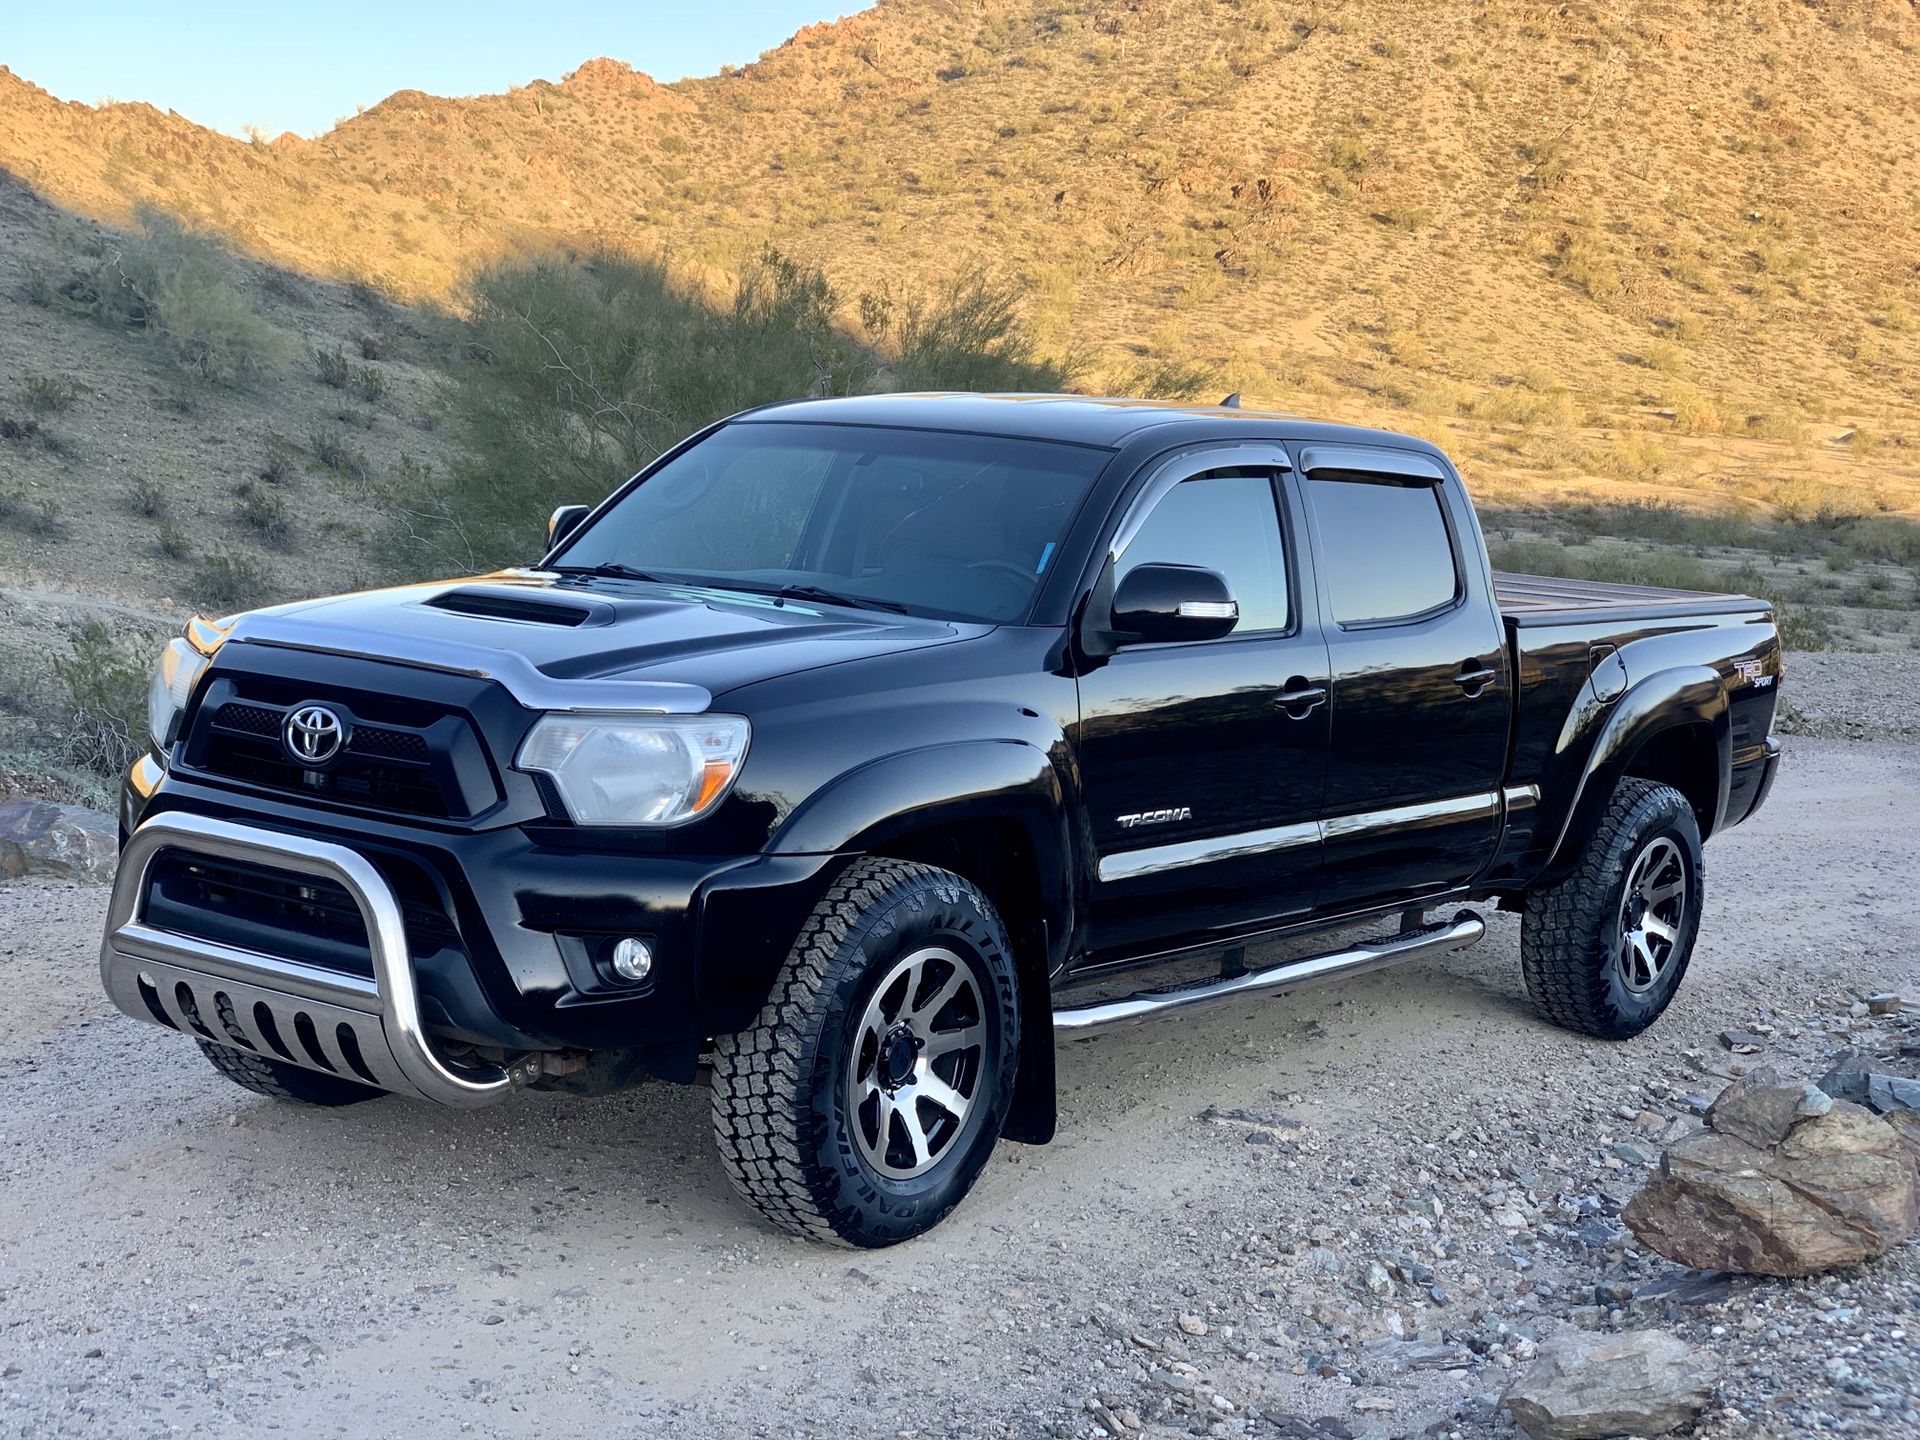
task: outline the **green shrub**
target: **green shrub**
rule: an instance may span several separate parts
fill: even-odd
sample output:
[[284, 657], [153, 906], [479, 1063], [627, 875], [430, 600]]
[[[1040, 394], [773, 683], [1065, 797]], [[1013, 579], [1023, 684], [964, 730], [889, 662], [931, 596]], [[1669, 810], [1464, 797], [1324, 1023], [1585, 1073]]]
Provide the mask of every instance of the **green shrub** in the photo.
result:
[[179, 561], [190, 559], [193, 554], [191, 539], [185, 531], [173, 524], [164, 524], [158, 531], [155, 542], [156, 551], [164, 558]]
[[294, 532], [293, 520], [284, 500], [272, 491], [258, 488], [249, 484], [240, 488], [234, 514], [235, 521], [267, 543], [283, 549], [291, 543]]
[[20, 531], [35, 538], [54, 539], [64, 534], [66, 529], [58, 503], [50, 499], [31, 500], [18, 491], [0, 493], [0, 524]]
[[[905, 390], [1060, 391], [1070, 383], [1079, 365], [1074, 359], [1045, 359], [1019, 312], [1019, 292], [977, 268], [962, 273], [926, 297], [916, 297], [897, 307], [888, 296], [863, 296], [862, 317], [870, 339], [893, 350], [887, 366], [893, 386]], [[1172, 383], [1185, 372], [1165, 371], [1158, 378]]]
[[370, 481], [373, 475], [371, 463], [364, 451], [354, 448], [339, 429], [318, 429], [310, 435], [308, 448], [313, 465], [342, 477], [362, 481]]
[[110, 326], [142, 331], [159, 339], [177, 365], [203, 379], [229, 385], [251, 383], [291, 359], [293, 342], [263, 317], [253, 299], [242, 291], [231, 276], [226, 255], [213, 240], [154, 210], [143, 211], [140, 230], [74, 273], [59, 291], [66, 306]]
[[227, 611], [245, 609], [263, 602], [269, 591], [270, 577], [257, 562], [245, 556], [224, 552], [211, 555], [194, 571], [189, 591], [196, 601]]
[[346, 389], [351, 375], [351, 366], [347, 356], [339, 349], [327, 350], [315, 348], [314, 354], [317, 376], [322, 383], [335, 389]]
[[1371, 161], [1370, 149], [1364, 141], [1354, 136], [1336, 136], [1328, 145], [1326, 158], [1328, 167], [1332, 170], [1349, 177], [1356, 176], [1368, 167]]
[[145, 744], [148, 667], [123, 649], [99, 622], [90, 622], [75, 635], [69, 654], [53, 659], [51, 668], [62, 693], [56, 733], [64, 758], [82, 769], [107, 777], [124, 773]]
[[282, 484], [295, 473], [295, 465], [300, 453], [297, 446], [280, 435], [269, 432], [267, 438], [265, 455], [258, 471], [258, 478], [271, 484]]
[[127, 508], [138, 516], [151, 519], [164, 519], [170, 511], [169, 499], [162, 487], [150, 477], [138, 476], [129, 482], [123, 493]]
[[24, 420], [7, 415], [0, 415], [0, 440], [9, 440], [16, 445], [33, 445], [53, 455], [67, 455], [74, 448], [31, 416]]
[[1113, 377], [1115, 393], [1131, 397], [1167, 400], [1191, 400], [1208, 397], [1219, 398], [1217, 392], [1223, 388], [1216, 371], [1200, 363], [1168, 359], [1147, 359]]
[[73, 382], [64, 378], [30, 374], [25, 377], [22, 388], [22, 399], [34, 415], [43, 417], [68, 410], [76, 400], [78, 391]]

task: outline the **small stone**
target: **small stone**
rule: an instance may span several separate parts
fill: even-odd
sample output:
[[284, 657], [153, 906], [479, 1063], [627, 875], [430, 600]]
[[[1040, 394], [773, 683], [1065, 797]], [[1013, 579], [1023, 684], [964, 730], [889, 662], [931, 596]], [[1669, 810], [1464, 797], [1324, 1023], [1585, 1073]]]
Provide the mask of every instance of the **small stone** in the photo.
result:
[[1761, 1037], [1749, 1031], [1737, 1030], [1720, 1031], [1719, 1040], [1723, 1047], [1735, 1054], [1756, 1054], [1763, 1048], [1764, 1042]]
[[1784, 1140], [1800, 1118], [1806, 1087], [1788, 1084], [1773, 1067], [1759, 1067], [1721, 1093], [1706, 1114], [1706, 1123], [1715, 1131], [1761, 1149], [1769, 1148]]
[[1180, 1330], [1189, 1335], [1197, 1337], [1204, 1336], [1208, 1333], [1208, 1327], [1204, 1321], [1196, 1315], [1190, 1314], [1182, 1314], [1178, 1319], [1177, 1323]]
[[504, 1323], [504, 1317], [498, 1314], [490, 1314], [482, 1318], [481, 1323], [486, 1326], [496, 1326]]
[[1802, 1085], [1802, 1097], [1796, 1109], [1797, 1115], [1804, 1118], [1825, 1115], [1830, 1111], [1834, 1102], [1832, 1098], [1813, 1084], [1807, 1083]]
[[1881, 1073], [1873, 1073], [1868, 1076], [1868, 1089], [1867, 1102], [1870, 1108], [1884, 1115], [1897, 1110], [1920, 1110], [1920, 1081]]
[[1886, 1016], [1900, 1013], [1904, 1004], [1903, 998], [1899, 993], [1883, 992], [1868, 996], [1866, 1001], [1869, 1014], [1875, 1016]]
[[1539, 1347], [1538, 1356], [1503, 1397], [1509, 1412], [1533, 1440], [1593, 1440], [1622, 1434], [1644, 1436], [1664, 1434], [1697, 1417], [1712, 1398], [1717, 1378], [1710, 1359], [1674, 1336], [1655, 1331], [1598, 1334], [1570, 1330]]

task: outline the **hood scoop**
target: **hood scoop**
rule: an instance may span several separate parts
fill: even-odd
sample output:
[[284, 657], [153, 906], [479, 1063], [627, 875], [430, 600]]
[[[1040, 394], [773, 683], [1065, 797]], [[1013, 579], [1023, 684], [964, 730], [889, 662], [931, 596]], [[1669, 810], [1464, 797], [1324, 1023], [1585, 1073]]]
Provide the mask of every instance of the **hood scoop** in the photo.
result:
[[588, 599], [563, 601], [506, 589], [464, 587], [445, 591], [422, 603], [429, 608], [477, 618], [568, 628], [578, 628], [611, 624], [615, 617], [614, 607], [603, 601]]

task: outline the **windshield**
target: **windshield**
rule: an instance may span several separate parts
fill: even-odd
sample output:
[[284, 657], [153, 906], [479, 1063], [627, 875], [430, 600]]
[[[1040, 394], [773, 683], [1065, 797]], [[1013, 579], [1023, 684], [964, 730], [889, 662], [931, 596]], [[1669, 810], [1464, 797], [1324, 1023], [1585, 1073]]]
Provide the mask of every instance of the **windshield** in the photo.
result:
[[962, 434], [807, 424], [737, 423], [725, 427], [657, 470], [558, 554], [548, 568], [629, 572], [664, 581], [824, 599], [975, 620], [1006, 622], [1023, 619], [1088, 488], [1110, 453], [1072, 445]]

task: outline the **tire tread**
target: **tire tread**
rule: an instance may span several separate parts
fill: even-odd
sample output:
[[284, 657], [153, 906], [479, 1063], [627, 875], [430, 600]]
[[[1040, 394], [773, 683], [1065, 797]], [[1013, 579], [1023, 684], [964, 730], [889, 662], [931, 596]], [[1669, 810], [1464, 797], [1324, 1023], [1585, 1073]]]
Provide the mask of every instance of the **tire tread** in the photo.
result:
[[[1599, 823], [1573, 870], [1556, 884], [1529, 892], [1526, 898], [1521, 946], [1522, 974], [1529, 1001], [1542, 1016], [1560, 1027], [1600, 1038], [1622, 1039], [1645, 1026], [1626, 1029], [1607, 1004], [1606, 967], [1613, 962], [1606, 946], [1613, 888], [1621, 877], [1612, 853], [1614, 837], [1639, 830], [1659, 811], [1686, 800], [1671, 786], [1629, 776], [1617, 784]], [[1704, 887], [1705, 864], [1695, 847], [1695, 884]]]
[[246, 1050], [203, 1040], [197, 1041], [202, 1052], [217, 1071], [247, 1090], [286, 1103], [319, 1108], [333, 1108], [378, 1098], [387, 1092], [369, 1086], [289, 1065]]
[[857, 860], [835, 880], [804, 924], [755, 1023], [744, 1031], [716, 1038], [713, 1057], [711, 1118], [723, 1168], [743, 1197], [768, 1220], [793, 1234], [839, 1246], [856, 1246], [835, 1224], [829, 1173], [804, 1151], [801, 1140], [809, 1121], [808, 1077], [815, 1061], [815, 1023], [834, 978], [835, 961], [845, 945], [900, 887], [927, 880], [958, 889], [990, 915], [993, 908], [977, 888], [953, 873], [913, 862], [874, 857]]

